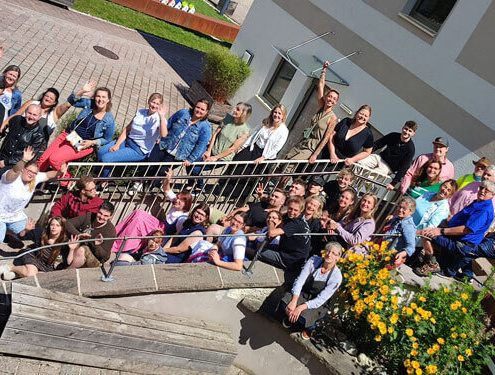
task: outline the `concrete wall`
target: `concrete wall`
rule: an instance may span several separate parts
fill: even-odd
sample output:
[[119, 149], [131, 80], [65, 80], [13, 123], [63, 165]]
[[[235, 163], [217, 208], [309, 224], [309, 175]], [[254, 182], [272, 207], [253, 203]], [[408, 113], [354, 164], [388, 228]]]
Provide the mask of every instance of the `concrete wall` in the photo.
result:
[[[493, 76], [493, 72], [486, 72], [486, 64], [476, 64], [477, 74], [465, 68], [473, 65], [473, 46], [482, 47], [480, 31], [470, 38], [482, 19], [482, 25], [490, 24], [492, 0], [480, 0], [476, 2], [458, 1], [439, 32], [434, 36], [418, 37], [417, 30], [411, 32], [411, 24], [404, 25], [400, 13], [395, 21], [393, 13], [384, 14], [383, 7], [372, 8], [372, 1], [350, 0], [343, 2], [336, 0], [284, 0], [262, 1], [256, 0], [253, 5], [232, 48], [233, 52], [240, 55], [247, 49], [255, 54], [252, 62], [253, 74], [239, 91], [234, 100], [248, 100], [253, 106], [252, 124], [258, 124], [268, 113], [269, 108], [259, 100], [280, 59], [270, 45], [273, 44], [285, 50], [326, 31], [336, 31], [334, 35], [302, 47], [300, 51], [316, 55], [321, 59], [335, 60], [355, 50], [362, 50], [362, 54], [333, 66], [334, 70], [350, 83], [349, 87], [335, 86], [341, 93], [340, 102], [355, 110], [362, 104], [370, 104], [374, 110], [370, 121], [382, 133], [397, 130], [406, 120], [415, 119], [420, 126], [415, 142], [418, 154], [431, 151], [431, 140], [438, 136], [447, 136], [451, 142], [450, 159], [455, 162], [457, 175], [473, 171], [471, 161], [481, 155], [495, 159], [495, 132], [493, 99], [495, 95], [495, 87], [483, 75]], [[289, 108], [289, 120], [310, 84], [310, 79], [297, 72], [281, 101]], [[471, 64], [464, 53], [462, 66], [457, 60], [462, 51], [469, 47]], [[485, 46], [484, 55], [495, 56], [493, 44]], [[338, 117], [345, 117], [344, 111], [336, 110]]]

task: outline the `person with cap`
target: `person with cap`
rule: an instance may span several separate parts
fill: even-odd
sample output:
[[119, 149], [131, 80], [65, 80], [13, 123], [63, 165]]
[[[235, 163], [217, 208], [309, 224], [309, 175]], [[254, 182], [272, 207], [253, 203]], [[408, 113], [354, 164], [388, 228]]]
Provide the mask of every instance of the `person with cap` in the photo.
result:
[[[472, 273], [467, 275], [458, 273], [459, 268], [465, 270], [470, 255], [482, 241], [494, 218], [494, 208], [491, 200], [495, 197], [495, 183], [490, 181], [483, 181], [480, 186], [477, 193], [477, 199], [455, 215], [448, 221], [446, 227], [438, 228], [424, 228], [419, 234], [431, 238], [431, 242], [433, 246], [434, 254], [426, 254], [424, 265], [413, 270], [418, 276], [426, 276], [430, 273], [439, 273], [449, 277], [455, 277], [462, 280], [465, 276], [472, 277]], [[437, 260], [434, 256], [438, 256]]]
[[306, 197], [313, 196], [318, 196], [322, 198], [326, 198], [325, 197], [324, 189], [325, 181], [322, 176], [317, 175], [313, 175], [309, 180], [308, 187], [306, 193]]
[[[495, 182], [495, 165], [488, 165], [485, 169], [480, 181], [474, 181], [469, 184], [462, 189], [457, 191], [452, 197], [449, 202], [450, 216], [453, 216], [464, 209], [467, 206], [476, 200], [479, 187], [483, 181], [490, 181]], [[495, 207], [495, 200], [494, 205]]]
[[493, 163], [486, 157], [482, 157], [477, 161], [472, 161], [475, 168], [473, 173], [464, 175], [460, 177], [457, 181], [458, 187], [460, 191], [462, 189], [472, 182], [476, 181], [480, 182], [484, 172], [487, 167]]
[[366, 168], [385, 175], [389, 175], [395, 172], [395, 176], [387, 186], [387, 190], [394, 190], [397, 185], [403, 178], [414, 157], [415, 151], [415, 147], [412, 138], [417, 131], [418, 125], [414, 120], [406, 121], [400, 132], [393, 132], [386, 135], [379, 139], [374, 143], [373, 150], [377, 151], [383, 150], [379, 153], [374, 153], [358, 162], [358, 163]]
[[455, 173], [454, 166], [451, 161], [446, 157], [449, 150], [449, 141], [444, 137], [437, 137], [433, 142], [433, 152], [428, 154], [423, 154], [418, 157], [407, 171], [401, 183], [401, 193], [405, 194], [411, 183], [413, 177], [420, 168], [428, 161], [432, 159], [435, 159], [441, 162], [442, 166], [440, 176], [440, 181], [442, 182], [454, 178]]

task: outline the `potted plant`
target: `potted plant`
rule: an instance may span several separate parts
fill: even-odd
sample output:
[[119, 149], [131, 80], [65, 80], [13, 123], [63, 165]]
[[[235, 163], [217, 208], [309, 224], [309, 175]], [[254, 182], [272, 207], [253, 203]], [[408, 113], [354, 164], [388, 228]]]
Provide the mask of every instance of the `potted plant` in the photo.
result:
[[214, 103], [210, 112], [211, 121], [220, 121], [231, 108], [227, 101], [231, 97], [232, 97], [242, 84], [246, 80], [252, 71], [247, 64], [238, 57], [225, 48], [221, 47], [214, 47], [206, 54], [205, 65], [202, 82], [194, 82], [187, 94], [188, 99], [193, 102], [202, 97], [207, 97]]

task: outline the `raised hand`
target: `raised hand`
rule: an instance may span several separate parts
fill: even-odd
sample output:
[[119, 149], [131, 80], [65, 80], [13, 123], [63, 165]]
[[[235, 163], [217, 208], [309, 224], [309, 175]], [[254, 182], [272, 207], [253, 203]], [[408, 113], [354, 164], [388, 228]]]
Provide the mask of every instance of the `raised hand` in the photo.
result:
[[83, 95], [86, 94], [91, 93], [96, 87], [96, 81], [92, 81], [90, 82], [86, 82], [82, 88], [81, 90], [83, 91]]
[[74, 241], [78, 241], [80, 238], [80, 236], [78, 235], [71, 235], [70, 238], [69, 242], [73, 242], [68, 245], [70, 251], [74, 251], [79, 245], [79, 243]]
[[30, 218], [28, 218], [26, 224], [25, 231], [27, 232], [33, 230], [35, 227], [36, 221], [34, 219]]
[[[103, 244], [103, 240], [99, 241], [95, 241], [94, 244], [97, 246], [99, 246]], [[101, 239], [103, 239], [103, 235], [100, 233], [99, 233], [96, 238]]]
[[157, 111], [160, 116], [161, 117], [165, 117], [165, 116], [167, 112], [167, 108], [163, 104], [159, 106], [158, 111]]
[[34, 157], [35, 156], [33, 147], [29, 146], [25, 148], [23, 152], [23, 160], [27, 162], [28, 161], [32, 160]]

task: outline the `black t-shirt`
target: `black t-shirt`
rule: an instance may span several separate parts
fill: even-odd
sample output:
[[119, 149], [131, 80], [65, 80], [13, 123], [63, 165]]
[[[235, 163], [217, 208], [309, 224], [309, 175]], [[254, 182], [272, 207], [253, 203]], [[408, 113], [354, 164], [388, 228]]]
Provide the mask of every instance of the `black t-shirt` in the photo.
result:
[[324, 191], [327, 195], [325, 208], [327, 208], [331, 206], [336, 203], [341, 193], [339, 187], [338, 182], [337, 180], [333, 180], [328, 182], [324, 185]]
[[375, 142], [374, 146], [374, 150], [379, 150], [384, 147], [387, 147], [379, 153], [384, 161], [388, 164], [392, 171], [396, 173], [392, 183], [394, 185], [402, 180], [414, 157], [415, 151], [415, 147], [412, 140], [405, 142], [401, 141], [401, 133], [394, 132], [386, 135]]
[[333, 141], [337, 157], [341, 159], [349, 158], [353, 157], [362, 151], [362, 148], [372, 148], [374, 140], [371, 130], [367, 127], [346, 141], [346, 135], [351, 125], [352, 118], [345, 118], [338, 123], [335, 128], [335, 134]]
[[248, 204], [249, 210], [247, 213], [247, 218], [246, 225], [251, 227], [255, 227], [262, 228], [266, 226], [266, 221], [269, 212], [265, 211], [269, 207], [269, 202], [265, 201], [260, 202]]
[[[279, 247], [279, 251], [281, 254], [282, 259], [287, 268], [296, 268], [301, 266], [309, 256], [311, 250], [310, 235], [309, 237], [310, 230], [308, 224], [302, 214], [299, 218], [290, 219], [284, 216], [284, 224], [282, 228], [284, 233], [280, 238]], [[293, 236], [297, 233], [309, 233], [305, 236]]]

